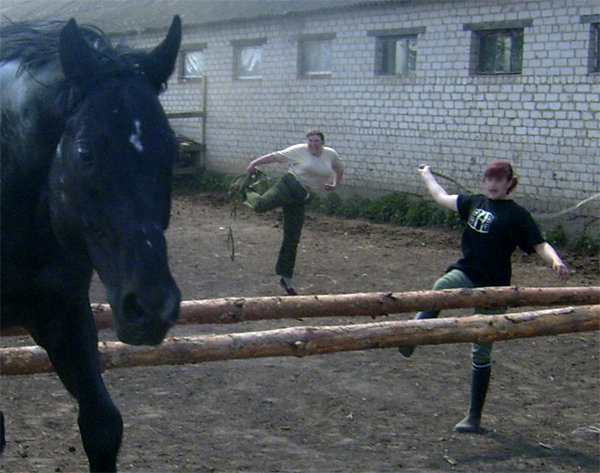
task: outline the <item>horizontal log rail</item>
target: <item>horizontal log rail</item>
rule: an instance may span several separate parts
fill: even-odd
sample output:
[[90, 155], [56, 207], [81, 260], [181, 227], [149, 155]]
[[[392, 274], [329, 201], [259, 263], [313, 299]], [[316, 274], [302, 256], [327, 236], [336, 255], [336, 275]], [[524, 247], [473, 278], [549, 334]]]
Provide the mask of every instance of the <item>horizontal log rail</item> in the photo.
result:
[[468, 308], [475, 307], [496, 308], [500, 307], [588, 305], [600, 303], [600, 287], [519, 288], [521, 287], [492, 287], [402, 292], [341, 294], [335, 295], [312, 295], [288, 297], [265, 297], [212, 299], [193, 301], [184, 301], [181, 305], [181, 324], [233, 323], [269, 319], [326, 317], [383, 316], [423, 310]]
[[[407, 345], [420, 345], [471, 342], [488, 343], [493, 341], [600, 330], [600, 305], [588, 306], [568, 307], [499, 315], [478, 315], [465, 317], [422, 320], [375, 322], [362, 324], [327, 326], [304, 326], [253, 332], [168, 338], [160, 346], [152, 347], [127, 345], [119, 342], [101, 342], [99, 346], [102, 368], [106, 369], [196, 363], [210, 361], [281, 356], [295, 356], [300, 357], [334, 352], [383, 348]], [[32, 346], [0, 349], [0, 372], [4, 375], [19, 375], [53, 371], [44, 349]]]
[[[325, 317], [382, 316], [422, 310], [467, 308], [472, 307], [494, 308], [501, 307], [588, 305], [600, 303], [600, 286], [586, 287], [540, 287], [536, 288], [512, 286], [401, 292], [388, 292], [358, 293], [331, 295], [315, 295], [256, 297], [234, 297], [199, 300], [188, 300], [181, 303], [178, 324], [221, 324], [273, 319]], [[92, 308], [98, 329], [104, 329], [112, 327], [111, 307], [107, 304], [93, 304]], [[23, 329], [15, 328], [2, 331], [3, 336], [24, 334]]]

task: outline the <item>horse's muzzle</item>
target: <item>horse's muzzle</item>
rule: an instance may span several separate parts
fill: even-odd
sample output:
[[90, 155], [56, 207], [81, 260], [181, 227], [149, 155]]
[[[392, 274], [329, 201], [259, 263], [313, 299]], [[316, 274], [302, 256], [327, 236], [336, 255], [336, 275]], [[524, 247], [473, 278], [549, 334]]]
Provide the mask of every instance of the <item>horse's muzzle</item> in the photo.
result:
[[128, 293], [121, 299], [120, 310], [115, 315], [115, 323], [119, 340], [132, 345], [157, 345], [161, 343], [167, 332], [175, 323], [178, 317], [181, 298], [180, 293], [174, 282], [168, 294], [160, 298], [149, 297], [140, 297], [134, 293]]
[[107, 286], [107, 291], [113, 312], [118, 337], [122, 342], [135, 345], [157, 345], [162, 341], [169, 329], [177, 320], [181, 298], [181, 293], [168, 268], [166, 241], [161, 231], [155, 228], [148, 230], [142, 229], [134, 233], [125, 245], [119, 262], [120, 270]]

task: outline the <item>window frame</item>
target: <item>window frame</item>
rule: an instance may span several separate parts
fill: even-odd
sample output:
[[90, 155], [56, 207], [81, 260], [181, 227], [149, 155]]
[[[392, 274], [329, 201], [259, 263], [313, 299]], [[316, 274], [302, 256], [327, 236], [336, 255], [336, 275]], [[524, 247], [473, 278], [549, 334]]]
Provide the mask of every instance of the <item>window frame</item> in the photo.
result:
[[[332, 76], [333, 72], [333, 41], [336, 36], [333, 32], [330, 34], [318, 34], [302, 35], [297, 38], [297, 76], [300, 78], [304, 78], [308, 79], [313, 78], [328, 78]], [[322, 70], [308, 71], [306, 65], [306, 56], [307, 54], [306, 47], [308, 43], [320, 43], [328, 42], [331, 46], [330, 51], [330, 57], [329, 70]]]
[[[512, 28], [510, 29], [504, 29], [482, 30], [477, 32], [478, 50], [476, 74], [480, 75], [513, 75], [522, 74], [523, 66], [523, 46], [524, 30], [521, 28]], [[499, 42], [506, 43], [506, 39], [509, 42], [508, 47], [502, 47], [505, 53], [508, 49], [508, 54], [502, 54], [498, 47]], [[484, 54], [485, 51], [490, 54]]]
[[[267, 42], [267, 38], [258, 38], [254, 39], [232, 40], [230, 43], [233, 49], [233, 69], [232, 73], [234, 80], [241, 80], [245, 81], [250, 80], [261, 80], [263, 76], [263, 70], [262, 66], [263, 62], [263, 54], [264, 50], [263, 47]], [[243, 51], [248, 48], [254, 48], [259, 46], [261, 49], [261, 58], [259, 66], [259, 73], [255, 75], [242, 75], [241, 56]]]
[[[206, 63], [206, 55], [205, 51], [207, 47], [207, 43], [200, 43], [194, 44], [186, 45], [180, 49], [181, 64], [179, 70], [179, 79], [183, 81], [200, 81], [204, 80], [206, 73], [205, 67]], [[201, 53], [203, 56], [203, 66], [202, 75], [196, 76], [186, 75], [187, 68], [186, 67], [187, 59], [188, 55], [195, 53]]]
[[[426, 31], [425, 27], [416, 27], [412, 28], [381, 30], [372, 30], [367, 32], [367, 36], [375, 38], [374, 75], [378, 76], [397, 77], [407, 77], [414, 76], [417, 70], [418, 52], [416, 45], [418, 44], [418, 37]], [[385, 70], [385, 44], [389, 42], [394, 42], [396, 47], [398, 42], [404, 40], [408, 41], [415, 40], [415, 50], [414, 69], [407, 68], [407, 72], [392, 72]], [[410, 65], [410, 46], [407, 44], [407, 65]], [[397, 50], [394, 51], [397, 55]]]
[[[489, 22], [463, 25], [463, 30], [472, 32], [471, 48], [470, 74], [476, 76], [501, 76], [520, 75], [523, 73], [525, 44], [525, 28], [531, 27], [533, 23], [532, 19], [501, 22]], [[484, 69], [483, 68], [484, 59], [482, 55], [485, 48], [483, 43], [487, 39], [497, 40], [501, 35], [512, 40], [510, 45], [511, 51], [508, 59], [510, 63], [509, 69], [498, 68], [498, 59], [497, 55], [498, 51], [494, 49], [493, 67]], [[517, 44], [520, 56], [519, 67], [513, 67], [513, 62], [516, 54], [513, 50], [515, 37], [519, 40], [520, 44]]]
[[580, 17], [580, 23], [590, 25], [590, 42], [588, 54], [588, 74], [600, 74], [600, 14], [596, 15], [586, 15]]

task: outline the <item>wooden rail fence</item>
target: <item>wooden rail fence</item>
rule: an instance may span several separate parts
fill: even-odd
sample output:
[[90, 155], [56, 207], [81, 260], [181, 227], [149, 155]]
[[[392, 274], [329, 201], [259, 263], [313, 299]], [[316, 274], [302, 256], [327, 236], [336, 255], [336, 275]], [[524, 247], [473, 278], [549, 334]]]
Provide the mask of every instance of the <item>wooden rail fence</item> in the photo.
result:
[[[600, 330], [600, 288], [529, 288], [507, 287], [395, 293], [374, 293], [339, 295], [253, 298], [231, 298], [183, 302], [182, 317], [185, 323], [227, 323], [250, 320], [328, 316], [381, 315], [417, 310], [421, 308], [440, 309], [480, 306], [486, 307], [534, 305], [538, 306], [571, 303], [569, 307], [496, 315], [482, 315], [424, 320], [391, 321], [341, 325], [294, 327], [262, 331], [188, 337], [170, 337], [157, 347], [132, 346], [117, 342], [101, 342], [99, 347], [103, 369], [170, 364], [178, 364], [247, 358], [283, 356], [303, 356], [345, 351], [413, 345], [471, 342], [486, 343], [497, 340], [554, 335], [566, 333]], [[38, 346], [0, 348], [0, 372], [4, 375], [27, 374], [52, 371], [52, 367], [44, 350]], [[99, 326], [106, 324], [101, 316]]]

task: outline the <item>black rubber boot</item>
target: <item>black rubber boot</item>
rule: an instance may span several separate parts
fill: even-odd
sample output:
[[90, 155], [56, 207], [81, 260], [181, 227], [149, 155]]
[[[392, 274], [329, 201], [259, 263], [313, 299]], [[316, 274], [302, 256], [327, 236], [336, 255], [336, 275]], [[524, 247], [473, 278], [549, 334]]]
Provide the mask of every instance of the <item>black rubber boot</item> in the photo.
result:
[[[423, 311], [416, 314], [413, 320], [420, 320], [424, 319], [437, 318], [439, 311]], [[416, 347], [414, 346], [402, 346], [398, 348], [398, 352], [406, 358], [410, 358], [412, 355]]]
[[2, 457], [2, 454], [4, 450], [6, 443], [5, 436], [4, 415], [2, 411], [0, 411], [0, 457]]
[[481, 433], [482, 429], [480, 427], [481, 416], [489, 384], [491, 372], [491, 366], [487, 365], [483, 367], [473, 366], [472, 374], [471, 397], [471, 401], [469, 411], [466, 417], [454, 427], [454, 431], [461, 433]]

